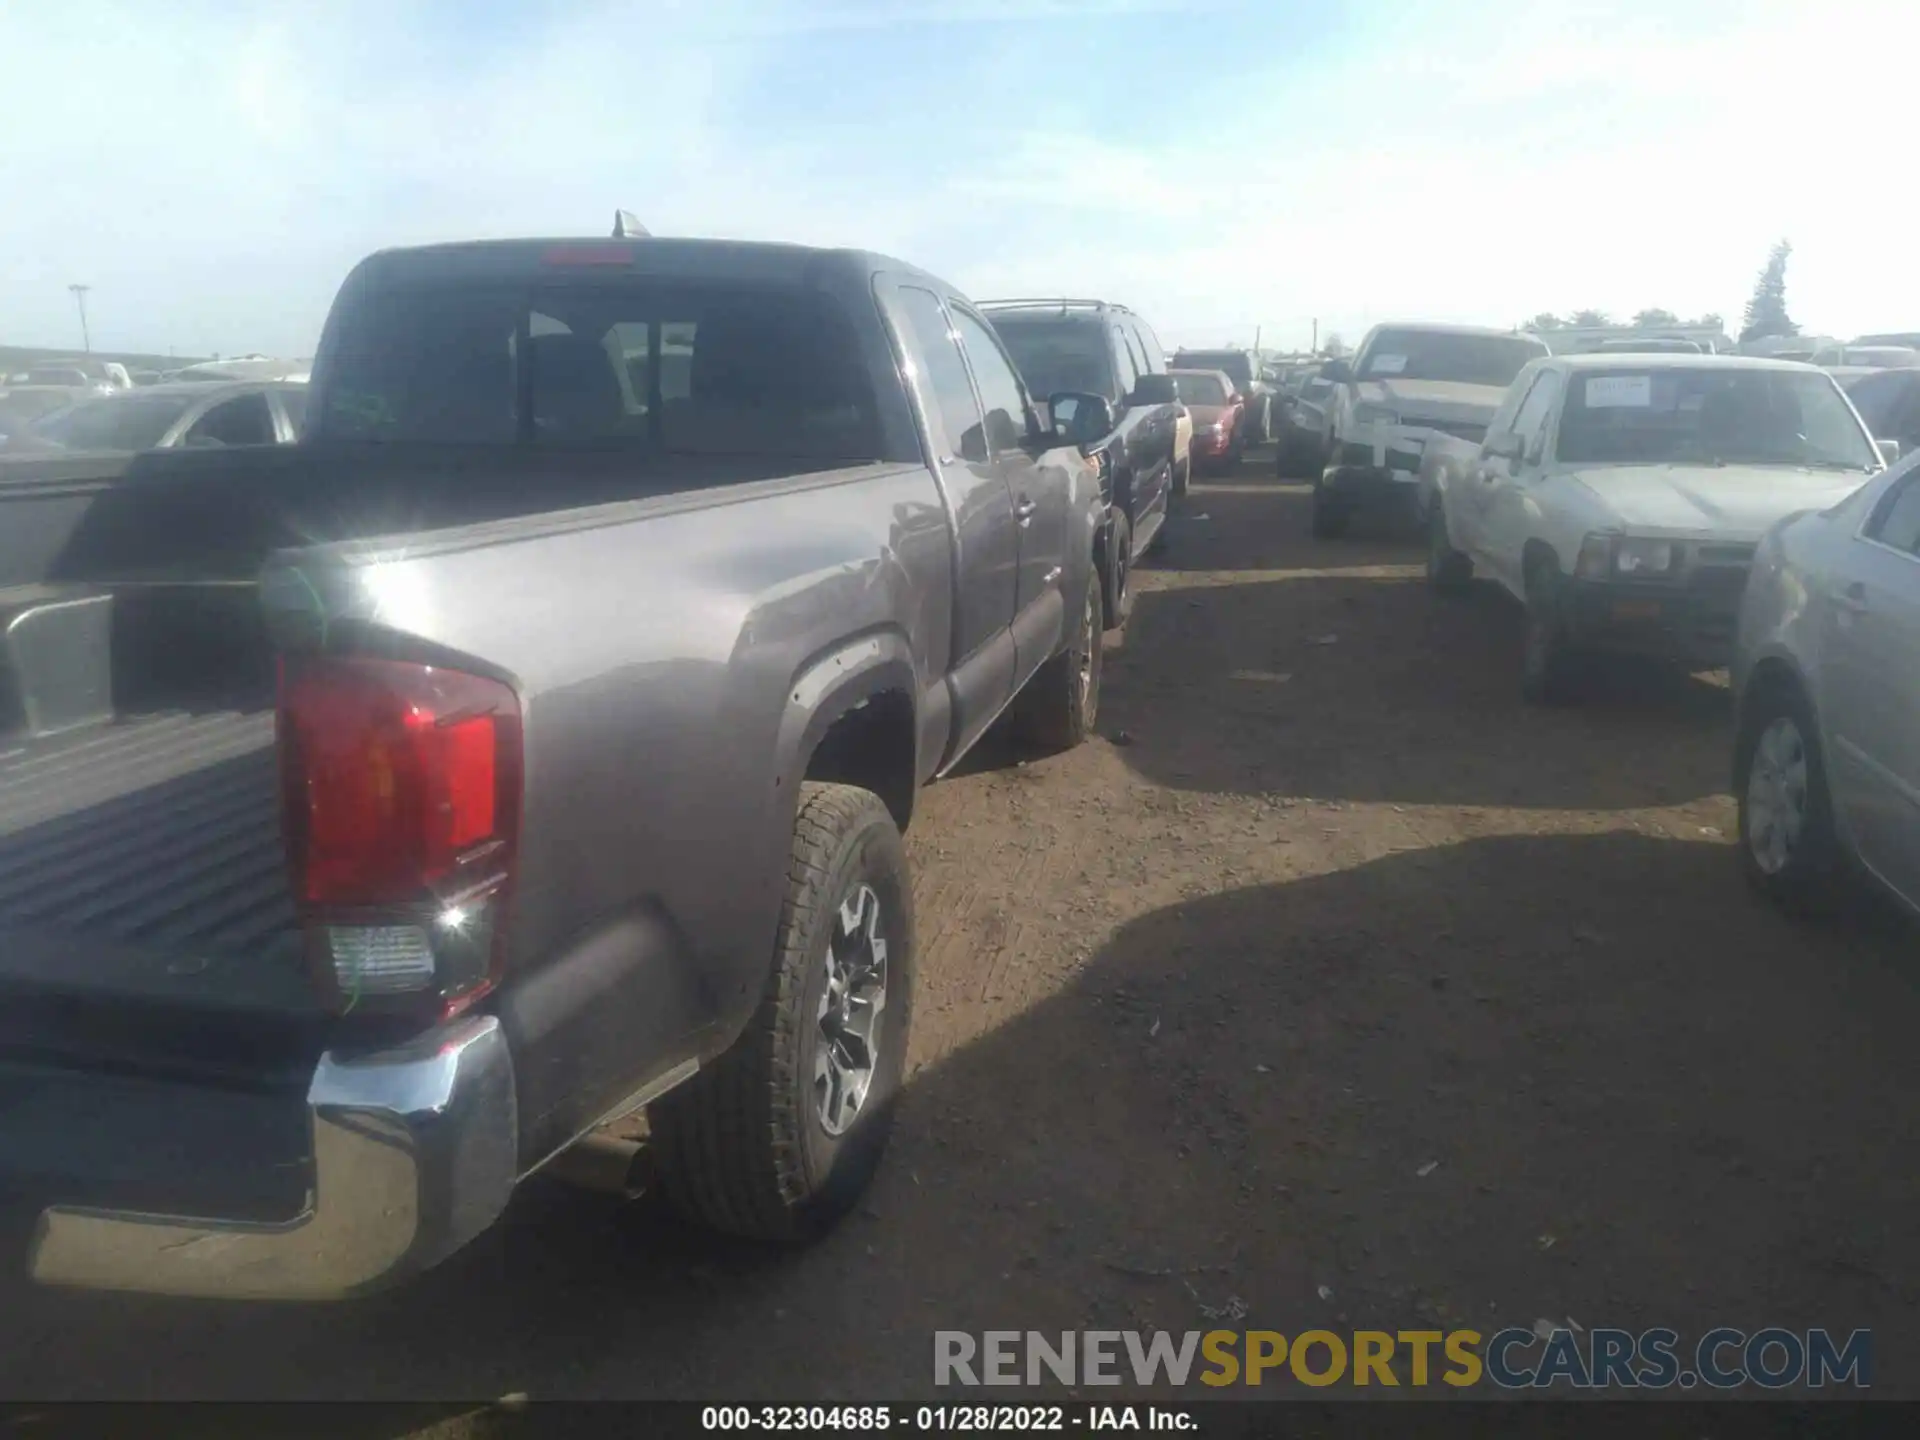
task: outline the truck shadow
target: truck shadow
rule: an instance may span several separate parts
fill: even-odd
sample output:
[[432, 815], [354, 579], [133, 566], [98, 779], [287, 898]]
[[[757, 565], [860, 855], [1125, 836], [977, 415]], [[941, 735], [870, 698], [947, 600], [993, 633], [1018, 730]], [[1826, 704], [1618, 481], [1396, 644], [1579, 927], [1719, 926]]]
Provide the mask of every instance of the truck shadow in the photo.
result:
[[[1725, 846], [1615, 834], [1498, 837], [1165, 907], [1124, 924], [1070, 981], [1006, 1024], [916, 1070], [904, 1095], [894, 1149], [867, 1204], [814, 1250], [792, 1255], [722, 1244], [641, 1207], [535, 1186], [496, 1231], [409, 1289], [326, 1308], [238, 1307], [31, 1291], [11, 1281], [0, 1292], [0, 1391], [12, 1397], [427, 1400], [669, 1397], [774, 1401], [931, 1397], [934, 1329], [1212, 1328], [1202, 1307], [1244, 1307], [1247, 1328], [1529, 1327], [1541, 1316], [1697, 1335], [1714, 1324], [1870, 1327], [1885, 1358], [1920, 1345], [1920, 1175], [1905, 1161], [1920, 1138], [1920, 998], [1908, 932], [1874, 921], [1822, 932], [1794, 928], [1747, 896]], [[362, 1410], [332, 1433], [397, 1434], [426, 1423], [420, 1411]], [[1875, 1393], [1920, 1394], [1908, 1368], [1886, 1364]]]
[[1519, 697], [1520, 615], [1504, 596], [1484, 586], [1459, 601], [1436, 599], [1421, 579], [1403, 574], [1310, 573], [1217, 586], [1142, 589], [1127, 638], [1106, 673], [1101, 729], [1127, 738], [1126, 761], [1148, 779], [1175, 789], [1229, 793], [1275, 793], [1336, 800], [1535, 808], [1622, 809], [1680, 803], [1723, 792], [1730, 763], [1730, 709], [1725, 686], [1651, 666], [1601, 662], [1580, 705], [1555, 711], [1526, 706]]

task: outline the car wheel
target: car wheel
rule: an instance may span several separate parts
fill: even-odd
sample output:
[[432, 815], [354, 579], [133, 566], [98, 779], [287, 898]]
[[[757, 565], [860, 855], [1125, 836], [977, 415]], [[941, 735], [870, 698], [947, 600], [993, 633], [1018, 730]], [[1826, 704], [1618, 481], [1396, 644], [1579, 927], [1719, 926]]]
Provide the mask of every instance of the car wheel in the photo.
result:
[[1312, 493], [1311, 532], [1314, 537], [1330, 539], [1343, 537], [1347, 533], [1351, 518], [1350, 508], [1330, 495], [1326, 489], [1322, 479], [1316, 479]]
[[1559, 571], [1550, 562], [1542, 560], [1530, 564], [1527, 570], [1521, 685], [1523, 698], [1532, 704], [1563, 705], [1573, 698], [1576, 659], [1566, 635]]
[[663, 1192], [683, 1215], [723, 1232], [753, 1239], [791, 1242], [813, 1238], [854, 1206], [876, 1171], [890, 1131], [910, 1029], [915, 947], [911, 884], [901, 836], [883, 801], [869, 791], [846, 785], [803, 784], [787, 866], [787, 884], [770, 972], [757, 1012], [731, 1049], [651, 1108], [650, 1121]]
[[1192, 464], [1190, 453], [1187, 458], [1180, 460], [1175, 467], [1171, 486], [1172, 494], [1176, 499], [1184, 499], [1188, 492]]
[[1104, 619], [1107, 630], [1119, 630], [1128, 622], [1133, 604], [1131, 577], [1132, 553], [1132, 529], [1130, 520], [1123, 511], [1115, 510], [1111, 516], [1101, 570], [1104, 587]]
[[1068, 646], [1039, 669], [1022, 694], [1021, 734], [1037, 747], [1054, 752], [1075, 748], [1092, 734], [1097, 719], [1103, 656], [1103, 590], [1097, 567], [1091, 567], [1079, 618]]
[[1756, 693], [1745, 707], [1736, 743], [1734, 787], [1738, 805], [1738, 834], [1743, 872], [1756, 890], [1787, 911], [1810, 916], [1828, 911], [1834, 902], [1840, 869], [1829, 791], [1812, 713], [1798, 686], [1782, 680]]
[[1473, 565], [1469, 557], [1453, 547], [1448, 532], [1443, 501], [1437, 495], [1429, 508], [1428, 524], [1427, 577], [1430, 585], [1436, 592], [1446, 595], [1460, 595], [1469, 591], [1473, 575]]

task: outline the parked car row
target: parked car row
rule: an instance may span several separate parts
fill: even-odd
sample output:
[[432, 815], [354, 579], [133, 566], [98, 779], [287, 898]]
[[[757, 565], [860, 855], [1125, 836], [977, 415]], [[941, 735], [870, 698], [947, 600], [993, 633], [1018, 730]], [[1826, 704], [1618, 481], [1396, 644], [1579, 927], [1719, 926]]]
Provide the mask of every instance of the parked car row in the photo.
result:
[[[1512, 381], [1479, 443], [1430, 446], [1421, 472], [1430, 585], [1442, 595], [1458, 595], [1480, 578], [1505, 590], [1525, 611], [1519, 687], [1530, 702], [1564, 705], [1585, 693], [1598, 655], [1628, 653], [1698, 669], [1730, 668], [1737, 712], [1733, 768], [1742, 866], [1757, 889], [1795, 910], [1831, 906], [1850, 872], [1863, 873], [1920, 915], [1920, 451], [1901, 461], [1902, 442], [1877, 431], [1829, 374], [1805, 363], [1728, 355], [1595, 353], [1532, 359]], [[1920, 371], [1888, 370], [1884, 382], [1910, 405]]]
[[[253, 389], [272, 405], [309, 394], [301, 443], [60, 458], [60, 484], [0, 481], [0, 1028], [33, 1048], [30, 1080], [0, 1061], [12, 1103], [0, 1185], [40, 1209], [26, 1264], [42, 1284], [296, 1300], [360, 1293], [437, 1263], [494, 1222], [521, 1179], [613, 1141], [601, 1125], [644, 1108], [659, 1186], [685, 1214], [723, 1231], [780, 1242], [809, 1239], [856, 1203], [884, 1148], [910, 1036], [916, 942], [903, 832], [921, 785], [955, 767], [1002, 717], [1037, 748], [1078, 745], [1098, 716], [1104, 632], [1127, 619], [1130, 562], [1161, 535], [1177, 485], [1178, 387], [1146, 322], [1122, 305], [1048, 301], [977, 305], [936, 277], [884, 256], [773, 245], [627, 238], [388, 249], [358, 265], [338, 294], [308, 386]], [[182, 385], [113, 401], [174, 400]]]
[[[156, 385], [59, 401], [36, 414], [28, 409], [15, 424], [0, 426], [0, 458], [82, 451], [142, 451], [152, 449], [293, 443], [298, 438], [305, 415], [305, 384], [269, 384], [223, 381]], [[0, 398], [0, 414], [4, 412], [9, 397]]]

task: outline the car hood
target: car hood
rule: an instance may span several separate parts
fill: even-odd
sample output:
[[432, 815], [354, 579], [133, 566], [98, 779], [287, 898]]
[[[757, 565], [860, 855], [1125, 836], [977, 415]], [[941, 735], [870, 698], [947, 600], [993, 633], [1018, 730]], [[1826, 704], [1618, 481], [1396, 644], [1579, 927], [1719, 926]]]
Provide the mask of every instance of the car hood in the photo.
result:
[[1701, 535], [1756, 541], [1775, 523], [1792, 512], [1827, 509], [1862, 487], [1871, 477], [1865, 472], [1824, 472], [1781, 466], [1597, 466], [1565, 472], [1568, 479], [1589, 491], [1620, 526], [1638, 533]]
[[1504, 400], [1507, 388], [1455, 382], [1390, 379], [1364, 382], [1357, 388], [1360, 401], [1386, 404], [1406, 419], [1428, 418], [1485, 425], [1489, 422]]

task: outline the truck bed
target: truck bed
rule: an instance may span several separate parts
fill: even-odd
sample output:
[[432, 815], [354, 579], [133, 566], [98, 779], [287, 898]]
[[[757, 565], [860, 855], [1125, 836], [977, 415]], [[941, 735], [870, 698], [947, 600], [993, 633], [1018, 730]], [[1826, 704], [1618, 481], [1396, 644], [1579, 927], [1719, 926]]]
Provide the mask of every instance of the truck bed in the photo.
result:
[[280, 836], [271, 712], [148, 714], [35, 740], [0, 742], [0, 1039], [0, 1054], [231, 1076], [253, 1084], [299, 1070], [318, 1041], [319, 1009], [306, 982]]

